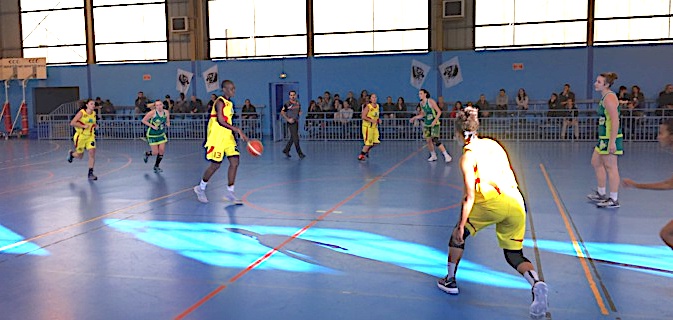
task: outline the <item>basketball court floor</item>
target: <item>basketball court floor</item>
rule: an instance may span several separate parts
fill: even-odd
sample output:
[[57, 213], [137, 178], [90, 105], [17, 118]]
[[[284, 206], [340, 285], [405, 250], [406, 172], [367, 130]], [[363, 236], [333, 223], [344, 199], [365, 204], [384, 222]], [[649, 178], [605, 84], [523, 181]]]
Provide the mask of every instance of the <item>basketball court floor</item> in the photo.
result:
[[[447, 240], [459, 214], [462, 186], [457, 160], [461, 145], [447, 142], [455, 161], [428, 163], [423, 142], [383, 142], [364, 163], [356, 159], [361, 142], [302, 142], [307, 159], [285, 158], [281, 151], [284, 143], [265, 142], [265, 154], [258, 158], [243, 154], [235, 190], [245, 203], [237, 207], [222, 200], [226, 187], [226, 166], [216, 173], [207, 189], [210, 204], [198, 203], [192, 189], [207, 166], [200, 141], [169, 141], [159, 175], [141, 160], [147, 145], [141, 141], [98, 141], [96, 172], [99, 181], [87, 181], [87, 159], [69, 164], [65, 160], [70, 141], [0, 140], [0, 310], [4, 319], [514, 319], [527, 319], [531, 295], [529, 284], [507, 264], [491, 227], [468, 239], [464, 257], [457, 274], [461, 295], [450, 296], [436, 288], [436, 279], [446, 273]], [[596, 185], [590, 162], [592, 144], [573, 142], [505, 142], [528, 206], [527, 229], [524, 252], [550, 287], [547, 319], [673, 319], [673, 253], [658, 238], [659, 229], [673, 217], [673, 192], [620, 189], [620, 209], [598, 209], [584, 198]], [[673, 173], [673, 156], [652, 143], [627, 143], [620, 165], [622, 176], [641, 181], [659, 181]]]

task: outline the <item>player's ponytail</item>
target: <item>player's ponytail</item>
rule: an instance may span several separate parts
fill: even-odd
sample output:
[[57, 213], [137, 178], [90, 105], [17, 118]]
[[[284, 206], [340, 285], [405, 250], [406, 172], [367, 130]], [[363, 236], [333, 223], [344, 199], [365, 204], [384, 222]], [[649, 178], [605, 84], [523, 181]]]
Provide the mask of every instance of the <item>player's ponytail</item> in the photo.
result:
[[609, 85], [607, 86], [612, 86], [614, 82], [614, 81], [618, 79], [618, 75], [614, 72], [604, 72], [606, 73], [601, 73], [600, 76], [601, 76], [605, 79], [605, 83]]

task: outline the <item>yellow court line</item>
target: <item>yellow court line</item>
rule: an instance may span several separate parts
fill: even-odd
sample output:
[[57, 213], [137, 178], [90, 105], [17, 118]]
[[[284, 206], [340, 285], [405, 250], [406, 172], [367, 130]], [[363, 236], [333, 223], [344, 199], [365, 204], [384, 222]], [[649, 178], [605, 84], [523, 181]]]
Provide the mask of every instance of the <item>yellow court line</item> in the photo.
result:
[[603, 316], [609, 314], [604, 302], [587, 264], [585, 256], [581, 249], [570, 223], [565, 209], [561, 203], [560, 199], [552, 183], [544, 165], [540, 163], [540, 168], [546, 180], [548, 187], [551, 192], [567, 231], [571, 239], [573, 246], [578, 257], [588, 282]]

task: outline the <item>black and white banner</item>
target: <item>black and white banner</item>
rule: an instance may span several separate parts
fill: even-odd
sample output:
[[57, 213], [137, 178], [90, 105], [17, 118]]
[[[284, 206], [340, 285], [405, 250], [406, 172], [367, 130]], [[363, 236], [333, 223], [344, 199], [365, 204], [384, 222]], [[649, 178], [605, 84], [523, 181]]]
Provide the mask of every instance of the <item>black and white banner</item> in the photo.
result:
[[410, 82], [412, 86], [420, 90], [430, 70], [430, 66], [423, 63], [414, 59], [411, 65], [411, 75]]
[[217, 65], [214, 65], [202, 73], [203, 78], [205, 83], [206, 91], [209, 92], [215, 91], [219, 89], [218, 70]]
[[181, 93], [186, 93], [189, 89], [193, 77], [193, 73], [178, 68], [177, 73], [176, 86], [176, 90], [180, 92]]
[[438, 68], [443, 80], [444, 86], [447, 88], [453, 87], [463, 81], [462, 76], [461, 69], [459, 63], [458, 57], [455, 57], [441, 64]]

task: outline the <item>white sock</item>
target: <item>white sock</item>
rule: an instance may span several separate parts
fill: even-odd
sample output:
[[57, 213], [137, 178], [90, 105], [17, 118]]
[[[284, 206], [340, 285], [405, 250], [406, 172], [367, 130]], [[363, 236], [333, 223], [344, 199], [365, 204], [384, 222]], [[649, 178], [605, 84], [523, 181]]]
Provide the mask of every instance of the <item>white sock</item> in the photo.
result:
[[454, 277], [455, 277], [455, 275], [457, 264], [455, 263], [448, 262], [447, 266], [447, 270], [448, 276], [449, 278]]
[[597, 192], [601, 195], [605, 195], [606, 193], [606, 187], [597, 187]]
[[199, 185], [201, 189], [201, 190], [205, 190], [208, 183], [209, 182], [206, 182], [202, 180], [201, 181]]
[[443, 154], [445, 158], [450, 158], [450, 156], [447, 151], [444, 151]]
[[616, 201], [618, 200], [618, 192], [610, 192], [610, 198]]
[[433, 152], [430, 152], [431, 156], [432, 157], [436, 157], [437, 156], [435, 151], [431, 151]]
[[538, 277], [538, 275], [535, 270], [528, 270], [530, 271], [526, 271], [523, 275], [525, 279], [529, 282], [532, 287], [535, 283], [536, 282], [540, 281]]
[[227, 190], [233, 193], [234, 191], [234, 185], [230, 185], [232, 186], [227, 186]]

